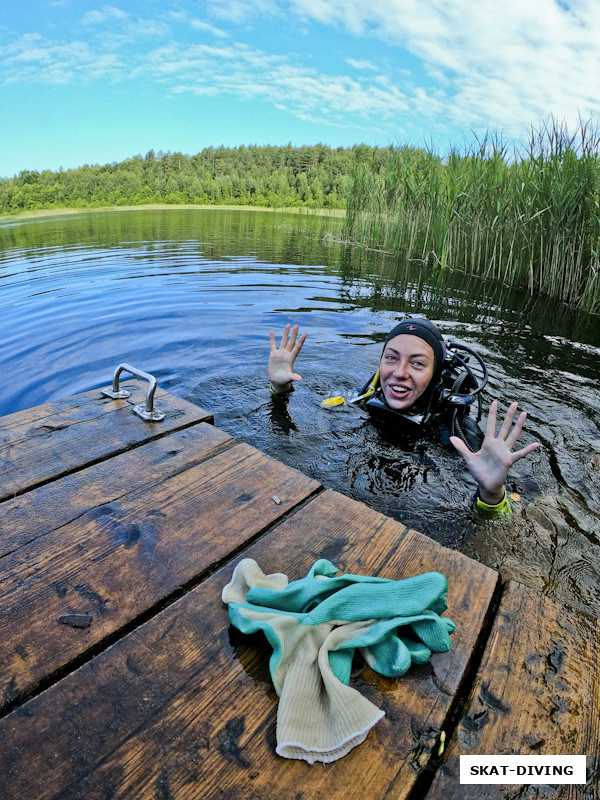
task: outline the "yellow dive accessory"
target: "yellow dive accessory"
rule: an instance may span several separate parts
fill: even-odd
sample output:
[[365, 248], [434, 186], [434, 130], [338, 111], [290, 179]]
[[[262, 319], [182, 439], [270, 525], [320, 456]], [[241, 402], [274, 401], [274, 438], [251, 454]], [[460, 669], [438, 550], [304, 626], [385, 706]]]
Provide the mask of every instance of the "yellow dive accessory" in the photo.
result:
[[[379, 385], [379, 371], [378, 369], [364, 393], [348, 401], [349, 404], [354, 404], [368, 400], [377, 390]], [[338, 395], [324, 399], [320, 404], [322, 408], [331, 408], [340, 405], [344, 405], [346, 402], [344, 398]]]
[[326, 398], [321, 402], [320, 406], [323, 408], [329, 408], [345, 404], [345, 399], [341, 396], [335, 396]]

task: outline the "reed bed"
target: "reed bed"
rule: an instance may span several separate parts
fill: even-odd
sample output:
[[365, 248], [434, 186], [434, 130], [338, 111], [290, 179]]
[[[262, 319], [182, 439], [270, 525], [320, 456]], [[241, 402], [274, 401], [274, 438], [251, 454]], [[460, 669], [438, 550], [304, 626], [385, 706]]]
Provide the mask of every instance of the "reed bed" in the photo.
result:
[[407, 148], [391, 149], [382, 164], [366, 161], [357, 165], [352, 175], [343, 237], [366, 247], [387, 250], [402, 258], [436, 264], [442, 269], [458, 270], [519, 288], [560, 299], [573, 307], [593, 313], [600, 313], [600, 166], [598, 129], [582, 121], [574, 135], [552, 119], [536, 130], [532, 129], [528, 143], [519, 150], [510, 150], [497, 138], [489, 137], [464, 151], [451, 150], [444, 158], [430, 151]]

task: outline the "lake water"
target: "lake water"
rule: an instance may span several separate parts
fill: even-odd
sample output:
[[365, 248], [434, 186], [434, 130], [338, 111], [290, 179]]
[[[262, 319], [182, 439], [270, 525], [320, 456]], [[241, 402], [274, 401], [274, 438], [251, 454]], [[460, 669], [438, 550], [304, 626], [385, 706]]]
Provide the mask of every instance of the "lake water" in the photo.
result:
[[[503, 573], [578, 607], [600, 615], [600, 320], [567, 308], [467, 276], [426, 268], [420, 262], [402, 263], [383, 253], [365, 252], [336, 243], [342, 220], [303, 214], [173, 208], [169, 209], [87, 213], [0, 222], [0, 413], [5, 414], [111, 383], [114, 367], [124, 361], [154, 374], [160, 386], [213, 412], [217, 426], [332, 487], [494, 567]], [[508, 489], [521, 495], [512, 520], [500, 522], [482, 521], [472, 509], [474, 486], [459, 457], [432, 441], [388, 442], [356, 409], [345, 407], [325, 412], [318, 404], [329, 394], [352, 395], [375, 370], [385, 334], [405, 312], [423, 314], [437, 322], [444, 333], [479, 350], [491, 373], [484, 404], [497, 397], [504, 409], [515, 398], [529, 414], [523, 441], [540, 440], [542, 449], [512, 468]], [[287, 321], [297, 322], [309, 335], [296, 367], [304, 379], [292, 396], [286, 414], [270, 401], [266, 372], [269, 328], [279, 333]]]

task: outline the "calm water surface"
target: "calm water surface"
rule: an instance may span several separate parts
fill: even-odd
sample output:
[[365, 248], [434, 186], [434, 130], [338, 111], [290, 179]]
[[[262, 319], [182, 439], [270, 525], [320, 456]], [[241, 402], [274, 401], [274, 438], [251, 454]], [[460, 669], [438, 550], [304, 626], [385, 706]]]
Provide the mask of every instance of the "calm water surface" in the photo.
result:
[[[154, 374], [163, 387], [214, 412], [216, 425], [324, 483], [500, 570], [505, 578], [511, 577], [600, 615], [600, 320], [472, 278], [426, 269], [421, 263], [401, 264], [389, 256], [344, 248], [331, 239], [339, 233], [340, 221], [292, 213], [175, 209], [89, 213], [0, 223], [0, 413], [6, 414], [110, 383], [115, 366], [123, 360]], [[444, 333], [477, 348], [486, 360], [491, 375], [485, 402], [497, 397], [504, 408], [514, 398], [530, 413], [523, 441], [539, 440], [544, 448], [512, 468], [509, 489], [522, 495], [510, 522], [482, 522], [471, 508], [474, 485], [458, 458], [434, 442], [388, 442], [355, 409], [320, 410], [320, 399], [331, 394], [351, 395], [375, 369], [385, 335], [404, 312], [424, 314], [438, 323]], [[284, 414], [271, 403], [266, 376], [269, 328], [279, 332], [287, 321], [298, 322], [309, 337], [296, 367], [304, 377]]]

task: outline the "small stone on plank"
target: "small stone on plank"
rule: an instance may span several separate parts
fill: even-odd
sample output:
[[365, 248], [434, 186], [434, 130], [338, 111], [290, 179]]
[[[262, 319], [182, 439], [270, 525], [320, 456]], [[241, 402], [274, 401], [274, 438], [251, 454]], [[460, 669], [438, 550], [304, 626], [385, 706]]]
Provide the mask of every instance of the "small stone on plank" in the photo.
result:
[[92, 619], [92, 615], [86, 613], [84, 614], [68, 614], [62, 615], [58, 618], [58, 622], [74, 628], [85, 628], [90, 626]]

